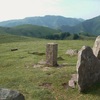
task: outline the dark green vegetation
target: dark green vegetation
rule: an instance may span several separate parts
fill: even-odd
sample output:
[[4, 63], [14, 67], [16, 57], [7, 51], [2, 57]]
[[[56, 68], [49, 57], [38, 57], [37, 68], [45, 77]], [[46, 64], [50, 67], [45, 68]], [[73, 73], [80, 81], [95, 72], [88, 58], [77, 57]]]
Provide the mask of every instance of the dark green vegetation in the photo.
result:
[[95, 39], [95, 37], [97, 36], [86, 33], [72, 34], [68, 32], [61, 32], [59, 33], [47, 35], [43, 38], [54, 40], [90, 40]]
[[[0, 27], [0, 34], [2, 34], [2, 36], [7, 34], [7, 35], [11, 34], [9, 35], [13, 34], [11, 35], [18, 35], [16, 36], [19, 38], [21, 37], [18, 37], [19, 36], [35, 37], [38, 38], [36, 37], [41, 38], [49, 39], [56, 40], [64, 40], [68, 39], [69, 41], [69, 39], [73, 40], [74, 38], [74, 40], [81, 39], [93, 39], [94, 37], [90, 34], [86, 33], [72, 34], [68, 32], [61, 32], [57, 30], [46, 27], [40, 26], [32, 25], [26, 24], [28, 25], [22, 25], [14, 27]], [[9, 41], [9, 36], [8, 39]]]
[[60, 31], [56, 30], [46, 27], [41, 26], [31, 25], [27, 24], [29, 25], [24, 25], [13, 27], [9, 28], [11, 27], [0, 27], [0, 33], [3, 34], [9, 34], [23, 36], [34, 37], [38, 37], [43, 38], [47, 35], [54, 34], [54, 33], [58, 33]]
[[[9, 34], [9, 43], [8, 40], [8, 35], [6, 36], [5, 34], [5, 37], [1, 37], [0, 35], [0, 40], [3, 38], [8, 41], [4, 41], [4, 44], [1, 40], [0, 43], [0, 88], [4, 88], [2, 87], [18, 90], [25, 95], [26, 100], [99, 100], [100, 98], [100, 85], [98, 84], [93, 87], [85, 94], [80, 94], [77, 87], [75, 88], [77, 89], [72, 89], [68, 87], [68, 81], [71, 77], [71, 74], [76, 73], [76, 68], [77, 56], [72, 56], [72, 57], [65, 55], [66, 50], [69, 49], [78, 49], [78, 50], [84, 45], [93, 46], [94, 40], [88, 40], [90, 41], [84, 40], [48, 40], [36, 39], [21, 37], [19, 40], [19, 37], [11, 36]], [[35, 64], [43, 59], [45, 60], [45, 55], [37, 55], [33, 53], [29, 53], [31, 52], [34, 52], [45, 53], [46, 45], [49, 42], [53, 42], [58, 43], [58, 55], [59, 59], [62, 56], [63, 60], [60, 59], [58, 61], [59, 64], [66, 63], [67, 63], [66, 66], [62, 67], [56, 67], [58, 68], [50, 67], [34, 67], [34, 63]], [[19, 49], [16, 51], [12, 51], [10, 50], [14, 48], [15, 48]]]

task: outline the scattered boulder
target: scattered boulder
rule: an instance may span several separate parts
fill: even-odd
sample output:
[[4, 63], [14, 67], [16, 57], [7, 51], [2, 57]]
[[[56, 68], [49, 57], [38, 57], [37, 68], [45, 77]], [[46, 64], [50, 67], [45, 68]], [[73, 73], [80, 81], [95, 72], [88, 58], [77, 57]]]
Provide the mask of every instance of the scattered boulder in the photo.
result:
[[98, 36], [95, 41], [93, 48], [93, 52], [95, 56], [99, 59], [100, 59], [100, 36]]
[[24, 94], [22, 94], [17, 91], [4, 88], [0, 88], [0, 100], [25, 100], [25, 99], [23, 95]]
[[74, 56], [78, 54], [78, 50], [74, 49], [76, 50], [70, 49], [68, 50], [67, 50], [65, 54], [72, 56]]
[[98, 59], [93, 53], [92, 49], [91, 48], [87, 46], [83, 46], [81, 50], [79, 51], [78, 56], [77, 66], [78, 80], [78, 85], [80, 92], [84, 92], [89, 88], [96, 83], [99, 83], [100, 81], [100, 60], [98, 60]]

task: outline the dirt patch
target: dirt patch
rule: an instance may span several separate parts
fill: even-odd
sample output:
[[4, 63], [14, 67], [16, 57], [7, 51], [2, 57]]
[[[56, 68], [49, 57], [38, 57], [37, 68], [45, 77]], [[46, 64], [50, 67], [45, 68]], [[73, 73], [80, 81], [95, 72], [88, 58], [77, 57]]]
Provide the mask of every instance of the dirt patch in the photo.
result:
[[69, 88], [68, 83], [62, 83], [62, 85], [64, 89], [68, 89]]
[[43, 69], [43, 71], [47, 71], [51, 69], [50, 67], [43, 67], [42, 71]]
[[39, 86], [47, 88], [51, 88], [52, 84], [53, 83], [43, 83], [39, 85]]

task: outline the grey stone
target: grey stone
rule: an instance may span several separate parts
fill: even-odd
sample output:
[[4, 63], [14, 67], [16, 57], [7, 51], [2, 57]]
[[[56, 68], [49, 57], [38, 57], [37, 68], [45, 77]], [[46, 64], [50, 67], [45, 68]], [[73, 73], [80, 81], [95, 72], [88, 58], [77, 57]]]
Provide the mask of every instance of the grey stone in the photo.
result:
[[48, 43], [46, 46], [46, 65], [49, 66], [58, 66], [57, 61], [57, 56], [58, 48], [58, 44], [54, 43]]
[[77, 82], [77, 74], [72, 74], [72, 76], [71, 80], [74, 80], [72, 81]]
[[100, 60], [100, 36], [98, 36], [95, 41], [93, 48], [93, 52], [96, 57]]
[[75, 88], [76, 86], [75, 81], [73, 80], [69, 80], [68, 85], [70, 86], [68, 87]]
[[65, 54], [72, 56], [74, 56], [78, 54], [78, 50], [74, 49], [76, 50], [70, 49], [68, 50], [67, 50]]
[[71, 81], [70, 79], [68, 83], [69, 87], [74, 88], [76, 87], [77, 78], [77, 74], [72, 74]]
[[100, 81], [100, 59], [99, 61], [97, 57], [95, 57], [95, 55], [93, 53], [92, 49], [89, 47], [85, 46], [84, 45], [80, 51], [79, 50], [77, 65], [78, 80], [78, 85], [80, 92], [84, 92], [85, 91], [89, 88], [96, 83], [99, 83]]
[[3, 88], [0, 88], [0, 100], [25, 100], [24, 96], [20, 93], [17, 91]]

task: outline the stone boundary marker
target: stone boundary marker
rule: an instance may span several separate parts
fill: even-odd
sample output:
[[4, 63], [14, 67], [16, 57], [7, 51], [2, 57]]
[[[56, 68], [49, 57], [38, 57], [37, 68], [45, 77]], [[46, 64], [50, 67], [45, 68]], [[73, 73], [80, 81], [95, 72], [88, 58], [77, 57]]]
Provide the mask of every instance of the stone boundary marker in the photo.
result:
[[57, 56], [58, 48], [58, 44], [54, 43], [48, 43], [46, 46], [46, 65], [49, 66], [58, 66], [57, 61]]
[[85, 92], [83, 91], [89, 90], [87, 89], [96, 83], [99, 83], [100, 81], [100, 60], [93, 54], [93, 50], [89, 47], [87, 46], [83, 46], [81, 50], [79, 51], [77, 65], [78, 80], [78, 85], [80, 92]]

